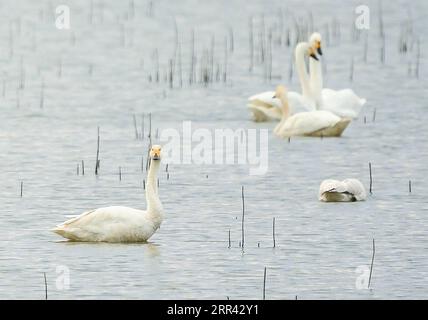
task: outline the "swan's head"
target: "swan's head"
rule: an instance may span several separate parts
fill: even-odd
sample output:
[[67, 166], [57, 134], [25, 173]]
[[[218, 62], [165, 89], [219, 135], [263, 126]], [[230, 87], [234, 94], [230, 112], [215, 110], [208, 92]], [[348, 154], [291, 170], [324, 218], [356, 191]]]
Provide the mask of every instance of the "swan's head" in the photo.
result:
[[156, 161], [161, 159], [161, 146], [159, 145], [153, 145], [150, 151], [150, 157], [152, 160], [156, 160]]
[[296, 47], [296, 51], [295, 49], [296, 55], [296, 57], [301, 54], [306, 55], [318, 61], [319, 60], [315, 53], [316, 51], [309, 43], [305, 42], [300, 42]]
[[317, 32], [313, 32], [309, 39], [309, 45], [313, 48], [314, 52], [316, 50], [320, 56], [321, 54], [322, 56], [321, 41], [321, 34]]
[[279, 85], [276, 87], [275, 94], [273, 97], [274, 99], [276, 98], [280, 99], [288, 97], [287, 96], [287, 88], [283, 85]]

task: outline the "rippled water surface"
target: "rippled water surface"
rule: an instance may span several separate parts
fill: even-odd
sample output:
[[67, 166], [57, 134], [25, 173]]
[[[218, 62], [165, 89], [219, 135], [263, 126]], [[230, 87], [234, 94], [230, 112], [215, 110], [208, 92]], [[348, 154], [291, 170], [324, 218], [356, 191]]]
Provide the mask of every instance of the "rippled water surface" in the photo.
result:
[[[381, 62], [382, 41], [379, 35], [379, 1], [366, 1], [371, 11], [371, 29], [353, 37], [351, 28], [358, 0], [339, 4], [334, 0], [300, 1], [198, 1], [194, 0], [172, 1], [6, 1], [0, 3], [0, 200], [0, 298], [44, 299], [44, 272], [50, 299], [169, 299], [173, 298], [258, 299], [262, 297], [263, 271], [267, 267], [266, 299], [333, 299], [426, 298], [428, 282], [427, 145], [427, 41], [426, 37], [428, 6], [426, 1], [384, 1], [382, 18], [385, 37], [385, 63]], [[165, 209], [165, 222], [148, 244], [106, 244], [68, 243], [48, 230], [72, 215], [97, 207], [116, 205], [146, 208], [140, 159], [147, 151], [148, 113], [152, 113], [153, 134], [166, 128], [181, 128], [183, 120], [191, 120], [194, 128], [269, 129], [269, 170], [264, 176], [251, 176], [246, 165], [169, 165], [169, 180], [163, 164], [160, 174], [160, 196]], [[323, 33], [325, 86], [336, 89], [351, 87], [368, 101], [359, 118], [351, 123], [341, 139], [292, 139], [290, 143], [272, 136], [273, 123], [256, 124], [251, 121], [246, 106], [246, 97], [284, 83], [293, 90], [299, 90], [296, 74], [290, 72], [290, 59], [296, 31], [294, 19], [301, 24], [310, 23], [312, 13], [314, 29]], [[364, 202], [348, 204], [324, 204], [317, 201], [318, 184], [325, 178], [358, 178], [369, 188], [368, 162], [373, 167], [373, 194]], [[191, 30], [195, 34], [196, 80], [200, 79], [200, 66], [214, 44], [214, 83], [189, 85]], [[371, 290], [356, 288], [359, 266], [370, 268], [373, 238], [377, 241]], [[71, 9], [71, 30], [57, 30], [54, 23], [55, 7], [65, 2]], [[272, 29], [272, 80], [266, 74], [266, 63], [261, 62], [259, 40], [267, 38]], [[245, 186], [245, 251], [239, 248], [241, 233], [241, 185]], [[409, 20], [413, 32], [407, 37], [408, 51], [401, 55], [398, 50], [401, 31]], [[139, 128], [143, 112], [146, 116], [145, 141], [135, 139], [133, 117], [136, 113]], [[253, 16], [255, 49], [254, 68], [250, 73], [249, 18]], [[177, 57], [172, 90], [167, 80], [170, 60], [181, 55], [182, 88]], [[101, 138], [101, 169], [98, 178], [94, 174], [98, 125]], [[70, 288], [62, 291], [60, 286], [64, 268], [69, 270]], [[272, 218], [276, 218], [276, 248], [272, 243]], [[85, 175], [75, 172], [80, 161], [85, 160]], [[225, 82], [225, 40], [228, 44]], [[266, 35], [260, 35], [263, 16]], [[228, 230], [231, 234], [232, 248], [228, 248]], [[363, 52], [368, 34], [366, 62]], [[289, 48], [286, 42], [288, 31], [292, 42]], [[351, 83], [351, 60], [355, 69]], [[118, 174], [119, 166], [123, 169], [121, 182]], [[180, 45], [174, 56], [177, 38]], [[412, 194], [408, 187], [409, 179], [412, 183]], [[24, 194], [20, 198], [21, 180]]]

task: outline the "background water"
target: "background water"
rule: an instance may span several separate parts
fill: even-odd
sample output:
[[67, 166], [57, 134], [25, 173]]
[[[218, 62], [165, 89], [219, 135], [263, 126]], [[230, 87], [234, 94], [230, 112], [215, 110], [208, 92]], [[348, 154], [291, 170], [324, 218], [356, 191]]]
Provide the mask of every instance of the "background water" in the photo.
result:
[[[44, 299], [44, 272], [46, 276], [50, 299], [118, 298], [123, 299], [170, 299], [174, 298], [257, 299], [262, 297], [263, 271], [267, 268], [266, 299], [331, 299], [427, 298], [428, 270], [427, 162], [426, 97], [428, 5], [426, 1], [390, 1], [382, 3], [385, 61], [381, 61], [380, 13], [378, 1], [365, 1], [371, 11], [370, 31], [352, 32], [357, 0], [339, 4], [334, 0], [300, 1], [122, 1], [7, 1], [0, 3], [0, 152], [0, 298]], [[169, 180], [163, 164], [160, 176], [160, 196], [165, 209], [165, 222], [148, 244], [106, 244], [66, 243], [48, 230], [71, 215], [102, 206], [117, 205], [145, 208], [141, 162], [147, 151], [148, 115], [151, 111], [154, 141], [156, 129], [181, 128], [183, 120], [191, 120], [194, 128], [269, 128], [269, 170], [265, 176], [250, 176], [246, 165], [169, 165]], [[295, 22], [323, 33], [325, 86], [336, 89], [350, 87], [368, 101], [359, 118], [351, 124], [340, 139], [292, 139], [290, 143], [276, 138], [271, 131], [275, 123], [254, 124], [250, 119], [246, 106], [246, 97], [283, 83], [299, 92], [296, 75], [290, 71], [292, 49], [297, 35]], [[349, 204], [325, 204], [317, 201], [318, 184], [325, 178], [358, 178], [369, 188], [368, 162], [373, 166], [373, 194], [364, 202]], [[373, 237], [377, 242], [371, 290], [356, 288], [358, 266], [370, 267]], [[54, 23], [55, 7], [66, 3], [71, 9], [71, 30], [58, 30]], [[205, 85], [200, 82], [200, 67], [210, 55], [214, 36], [214, 81]], [[195, 33], [196, 83], [189, 84], [191, 29]], [[245, 187], [245, 251], [239, 248], [241, 233], [241, 185]], [[135, 113], [140, 127], [143, 112], [146, 116], [144, 141], [135, 139], [133, 117]], [[249, 18], [253, 17], [254, 41], [254, 68], [250, 73]], [[97, 125], [101, 134], [100, 176], [94, 175], [97, 133]], [[70, 289], [63, 290], [56, 284], [63, 266], [69, 269]], [[405, 25], [412, 27], [405, 38], [407, 53], [399, 53], [399, 40]], [[167, 80], [170, 60], [176, 56], [172, 90]], [[272, 220], [276, 217], [276, 249], [272, 244]], [[260, 39], [265, 42], [265, 55], [273, 57], [261, 61]], [[77, 174], [77, 164], [85, 160], [85, 175]], [[227, 45], [226, 77], [224, 82], [225, 41]], [[181, 56], [182, 87], [180, 83], [178, 56]], [[272, 30], [272, 50], [268, 49], [269, 30]], [[159, 83], [157, 75], [156, 50], [159, 58]], [[232, 248], [228, 248], [228, 230], [231, 234]], [[174, 55], [177, 38], [181, 48]], [[122, 169], [122, 181], [118, 175], [119, 165]], [[408, 189], [409, 179], [412, 183], [412, 194]], [[287, 47], [287, 32], [292, 43]], [[20, 198], [21, 180], [24, 194]], [[351, 82], [351, 60], [354, 66]]]

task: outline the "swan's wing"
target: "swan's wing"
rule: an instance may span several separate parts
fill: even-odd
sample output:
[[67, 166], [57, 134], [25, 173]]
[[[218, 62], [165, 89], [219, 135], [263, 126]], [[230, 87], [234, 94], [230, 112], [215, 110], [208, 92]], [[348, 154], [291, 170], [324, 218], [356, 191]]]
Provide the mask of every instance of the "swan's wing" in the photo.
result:
[[346, 187], [346, 191], [352, 194], [358, 200], [365, 200], [367, 195], [365, 189], [363, 185], [359, 180], [355, 179], [347, 179], [343, 181], [343, 183]]
[[323, 199], [322, 198], [322, 195], [327, 192], [340, 192], [338, 193], [344, 192], [346, 191], [346, 187], [342, 181], [335, 180], [331, 179], [329, 179], [322, 181], [322, 182], [319, 189], [319, 200]]
[[326, 88], [322, 90], [322, 99], [323, 105], [321, 109], [330, 111], [341, 117], [356, 118], [359, 114], [363, 106], [366, 102], [366, 99], [357, 96], [352, 89], [334, 90]]
[[94, 210], [87, 211], [79, 215], [75, 216], [61, 224], [58, 226], [69, 226], [79, 221], [85, 220], [88, 216], [95, 213], [95, 212], [100, 209]]
[[253, 116], [253, 120], [257, 122], [262, 122], [272, 120], [272, 119], [277, 120], [281, 119], [282, 115], [281, 107], [281, 103], [279, 99], [273, 98], [276, 93], [272, 91], [269, 91], [254, 95], [248, 98], [249, 103], [247, 106], [252, 112]]
[[254, 121], [260, 122], [261, 121], [268, 121], [274, 119], [274, 120], [278, 120], [282, 118], [282, 113], [280, 109], [275, 107], [266, 107], [258, 105], [250, 104], [246, 105], [252, 112]]
[[127, 220], [137, 214], [142, 214], [145, 212], [143, 211], [131, 208], [118, 206], [112, 206], [92, 210], [85, 212], [78, 216], [74, 218], [68, 220], [61, 224], [56, 227], [60, 229], [69, 228], [78, 228], [84, 226], [96, 225], [99, 228], [106, 224], [111, 224], [123, 222], [123, 220]]
[[314, 111], [310, 112], [304, 112], [298, 113], [288, 118], [284, 124], [281, 129], [281, 135], [285, 137], [290, 136], [310, 134], [319, 130], [333, 126], [339, 122], [340, 118], [332, 113], [327, 111]]
[[281, 107], [281, 103], [279, 99], [275, 98], [272, 98], [275, 96], [275, 92], [271, 91], [267, 91], [259, 94], [254, 95], [248, 98], [248, 100], [252, 105], [256, 105], [269, 108], [270, 107], [282, 108]]

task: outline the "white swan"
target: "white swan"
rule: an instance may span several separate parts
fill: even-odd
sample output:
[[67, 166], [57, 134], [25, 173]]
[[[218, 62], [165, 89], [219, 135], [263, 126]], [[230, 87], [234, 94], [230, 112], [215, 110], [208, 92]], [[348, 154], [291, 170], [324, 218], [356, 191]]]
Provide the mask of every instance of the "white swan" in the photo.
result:
[[161, 146], [155, 145], [151, 148], [150, 155], [151, 161], [147, 179], [146, 191], [147, 209], [146, 211], [126, 207], [114, 206], [96, 209], [84, 213], [57, 226], [52, 231], [68, 239], [75, 241], [102, 242], [145, 242], [153, 235], [160, 226], [163, 219], [163, 208], [158, 196], [157, 183], [157, 175], [160, 165], [160, 160]]
[[367, 197], [365, 189], [363, 185], [359, 180], [355, 179], [348, 179], [341, 181], [328, 179], [323, 181], [320, 186], [319, 193], [319, 200], [326, 202], [343, 202], [364, 201]]
[[351, 120], [347, 118], [341, 118], [328, 111], [322, 110], [296, 113], [296, 114], [290, 116], [287, 98], [287, 91], [285, 87], [281, 85], [277, 87], [275, 96], [281, 100], [283, 111], [281, 122], [274, 128], [274, 133], [278, 136], [284, 138], [294, 136], [306, 136], [329, 137], [339, 137], [347, 127]]
[[[305, 56], [309, 56], [311, 58], [317, 60], [318, 59], [315, 54], [314, 48], [310, 46], [299, 46], [299, 43], [295, 49], [295, 58], [296, 68], [301, 86], [302, 90], [302, 94], [295, 92], [288, 92], [287, 96], [289, 103], [290, 114], [294, 114], [297, 110], [316, 110], [316, 105], [315, 100], [312, 93], [305, 64]], [[273, 120], [280, 120], [282, 117], [282, 104], [278, 99], [274, 98], [275, 92], [273, 91], [269, 91], [248, 97], [248, 107], [252, 113], [254, 121], [259, 122]]]
[[253, 121], [258, 122], [264, 122], [273, 120], [277, 120], [281, 119], [282, 114], [279, 100], [273, 98], [275, 92], [269, 91], [252, 96], [248, 99], [249, 103], [247, 105], [252, 115]]
[[[325, 110], [330, 111], [341, 117], [357, 118], [363, 106], [366, 102], [366, 99], [357, 96], [352, 89], [334, 90], [323, 87], [322, 66], [320, 60], [310, 59], [309, 65], [310, 75], [310, 85], [318, 110]], [[309, 43], [313, 48], [317, 49], [319, 54], [322, 54], [321, 47], [321, 35], [318, 33], [314, 33], [310, 36]]]

